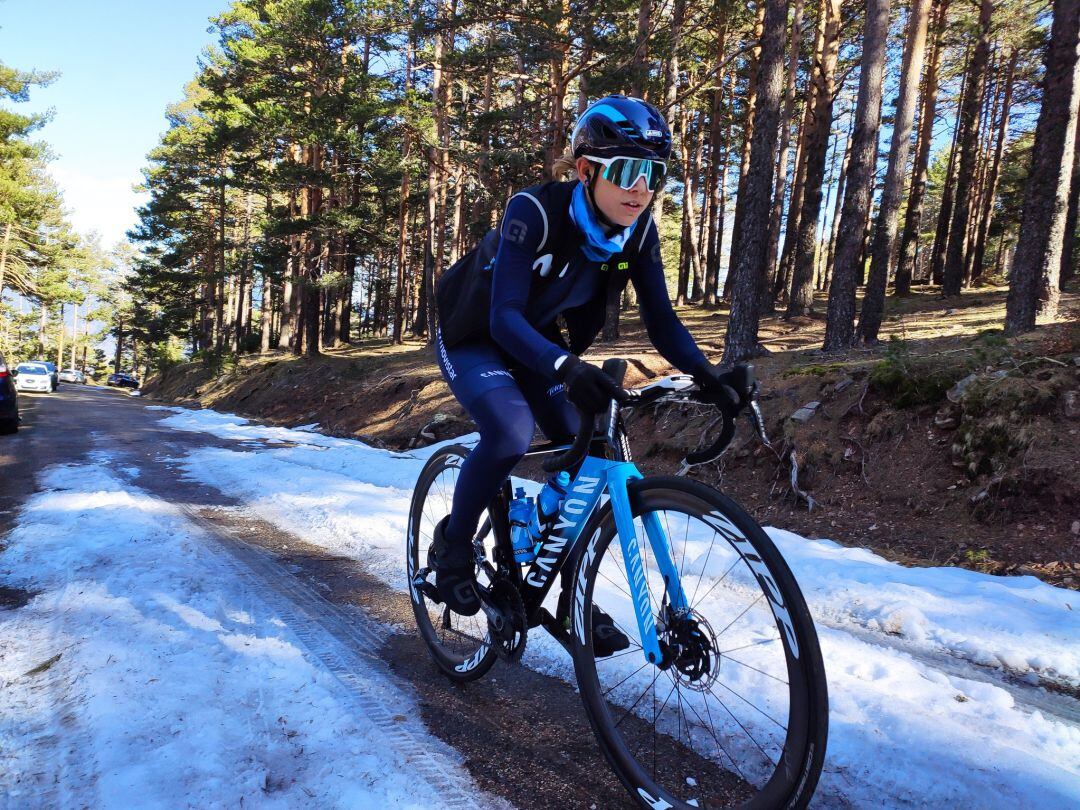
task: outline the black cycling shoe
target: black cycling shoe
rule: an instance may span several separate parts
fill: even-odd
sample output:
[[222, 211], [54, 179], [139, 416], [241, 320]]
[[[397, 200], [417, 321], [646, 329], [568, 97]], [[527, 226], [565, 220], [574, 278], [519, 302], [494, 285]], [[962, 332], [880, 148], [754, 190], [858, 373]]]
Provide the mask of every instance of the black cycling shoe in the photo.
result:
[[627, 636], [616, 627], [611, 617], [594, 604], [592, 608], [592, 629], [593, 651], [595, 659], [609, 656], [630, 646], [630, 642]]
[[444, 531], [450, 517], [446, 517], [438, 523], [435, 529], [433, 542], [429, 550], [429, 563], [436, 573], [435, 581], [441, 601], [457, 614], [465, 616], [472, 616], [479, 612], [481, 605], [475, 573], [475, 561], [471, 544], [460, 546], [451, 546], [446, 543]]

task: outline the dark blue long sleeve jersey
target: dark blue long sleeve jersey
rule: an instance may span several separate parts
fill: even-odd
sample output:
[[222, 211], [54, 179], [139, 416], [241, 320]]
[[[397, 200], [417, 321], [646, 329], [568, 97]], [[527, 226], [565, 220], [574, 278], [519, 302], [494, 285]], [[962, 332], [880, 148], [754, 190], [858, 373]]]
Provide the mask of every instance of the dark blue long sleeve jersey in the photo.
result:
[[[602, 325], [609, 273], [627, 273], [636, 290], [641, 313], [651, 342], [665, 359], [685, 373], [693, 373], [709, 363], [672, 308], [664, 276], [657, 227], [648, 212], [641, 216], [622, 253], [612, 256], [608, 262], [590, 261], [580, 249], [582, 237], [567, 212], [569, 193], [534, 194], [531, 189], [514, 196], [509, 202], [501, 225], [499, 245], [492, 270], [489, 328], [492, 339], [516, 360], [542, 374], [552, 377], [556, 361], [569, 352], [550, 338], [556, 319], [561, 313], [573, 332], [574, 322], [583, 320]], [[538, 187], [537, 192], [571, 184], [556, 183]], [[554, 224], [561, 232], [550, 232]]]

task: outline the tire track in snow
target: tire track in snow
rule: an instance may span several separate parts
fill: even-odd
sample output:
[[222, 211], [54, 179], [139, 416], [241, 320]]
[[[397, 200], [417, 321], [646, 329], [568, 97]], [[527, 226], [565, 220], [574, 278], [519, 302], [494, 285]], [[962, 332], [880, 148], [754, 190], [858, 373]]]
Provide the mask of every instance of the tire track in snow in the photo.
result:
[[479, 792], [467, 777], [461, 775], [463, 764], [455, 761], [432, 738], [417, 717], [399, 714], [388, 709], [411, 689], [391, 673], [377, 652], [389, 636], [386, 630], [356, 610], [347, 610], [324, 599], [296, 579], [292, 572], [279, 564], [267, 553], [246, 543], [231, 529], [213, 520], [211, 510], [201, 510], [182, 504], [177, 508], [213, 540], [212, 549], [239, 578], [246, 580], [277, 614], [304, 646], [340, 683], [353, 706], [383, 732], [386, 741], [417, 776], [440, 789], [443, 807], [460, 810], [493, 806], [496, 800]]

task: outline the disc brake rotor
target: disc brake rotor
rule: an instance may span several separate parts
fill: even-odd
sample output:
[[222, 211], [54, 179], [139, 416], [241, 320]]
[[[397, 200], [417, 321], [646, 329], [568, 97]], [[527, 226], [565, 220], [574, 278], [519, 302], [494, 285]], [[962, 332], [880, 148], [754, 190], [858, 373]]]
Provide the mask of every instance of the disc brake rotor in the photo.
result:
[[691, 615], [672, 620], [664, 643], [667, 648], [665, 658], [670, 657], [670, 670], [678, 679], [684, 688], [702, 692], [708, 691], [718, 678], [721, 662], [721, 658], [717, 645], [716, 635], [708, 621], [692, 611]]

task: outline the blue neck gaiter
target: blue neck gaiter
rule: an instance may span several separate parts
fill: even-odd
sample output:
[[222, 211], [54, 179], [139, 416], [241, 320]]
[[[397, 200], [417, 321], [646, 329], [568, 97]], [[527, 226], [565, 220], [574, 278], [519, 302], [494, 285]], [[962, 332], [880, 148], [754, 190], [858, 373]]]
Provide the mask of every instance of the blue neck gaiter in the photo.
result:
[[636, 222], [610, 236], [606, 234], [586, 196], [584, 186], [579, 183], [573, 190], [570, 212], [572, 219], [585, 238], [582, 250], [589, 260], [602, 262], [608, 260], [613, 255], [622, 251], [626, 243], [636, 226]]

